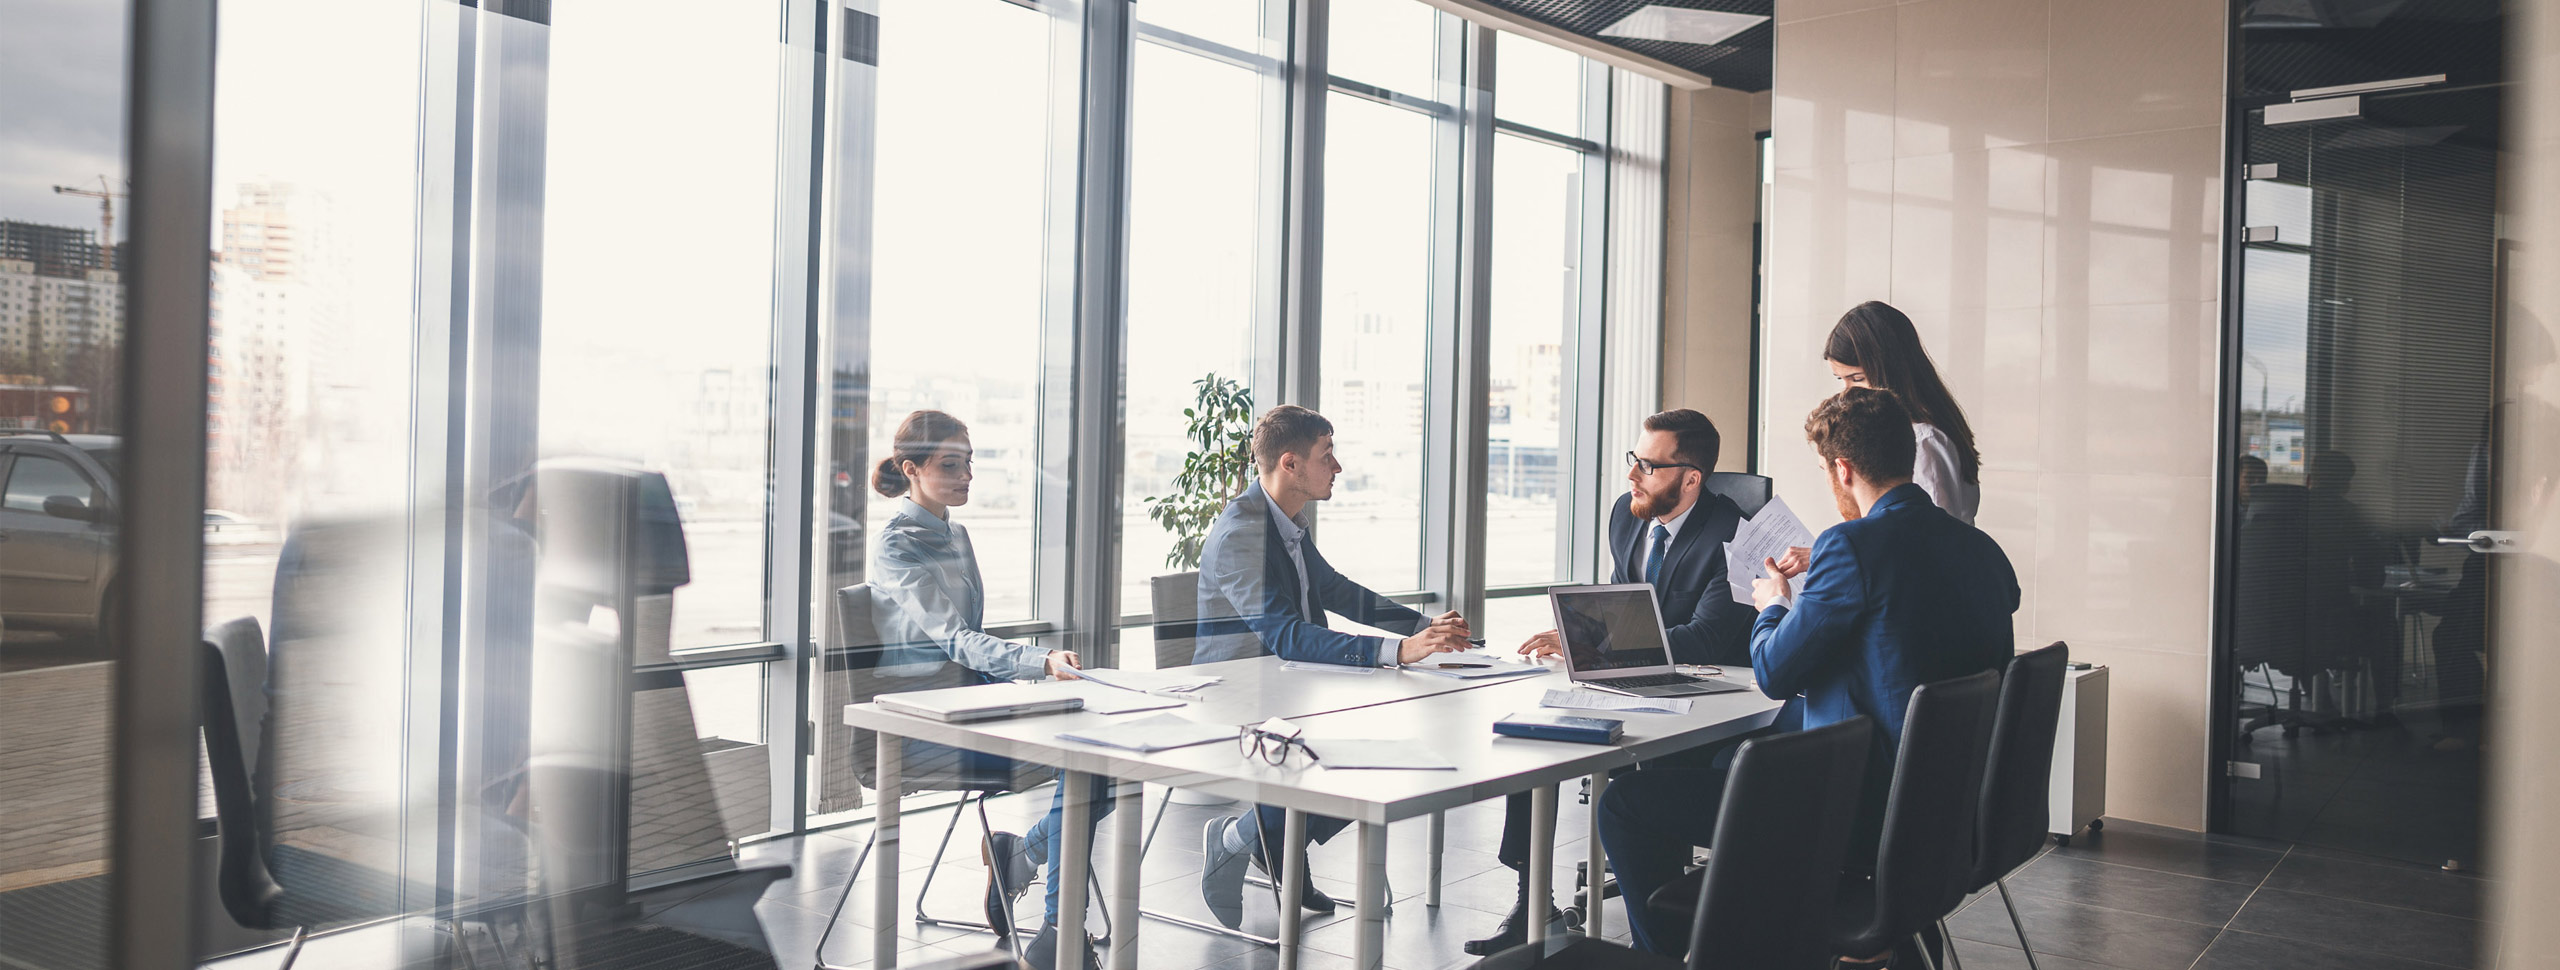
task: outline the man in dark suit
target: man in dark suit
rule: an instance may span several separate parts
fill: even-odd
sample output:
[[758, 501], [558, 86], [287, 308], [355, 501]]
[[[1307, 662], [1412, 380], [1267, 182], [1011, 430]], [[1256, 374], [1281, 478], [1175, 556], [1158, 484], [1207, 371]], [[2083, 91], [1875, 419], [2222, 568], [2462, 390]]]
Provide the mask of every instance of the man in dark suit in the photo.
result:
[[[2020, 596], [2013, 568], [1996, 541], [1938, 508], [1910, 478], [1915, 448], [1908, 413], [1889, 391], [1855, 386], [1821, 403], [1805, 423], [1844, 521], [1819, 536], [1805, 561], [1770, 562], [1772, 575], [1753, 582], [1757, 607], [1750, 651], [1758, 687], [1771, 698], [1801, 697], [1802, 724], [1809, 729], [1864, 715], [1877, 727], [1850, 856], [1852, 866], [1871, 866], [1909, 696], [1920, 684], [2001, 668], [2014, 652], [2012, 616]], [[1600, 802], [1601, 838], [1626, 899], [1640, 901], [1678, 876], [1692, 846], [1703, 845], [1713, 830], [1723, 782], [1721, 771], [1640, 772], [1610, 787]], [[1638, 947], [1675, 956], [1686, 947], [1687, 919], [1665, 920], [1631, 904], [1629, 921]], [[1800, 571], [1806, 580], [1802, 594], [1790, 597], [1787, 580]]]
[[[1678, 663], [1744, 666], [1749, 663], [1747, 633], [1753, 611], [1735, 600], [1728, 585], [1723, 544], [1733, 536], [1743, 515], [1733, 501], [1705, 490], [1706, 477], [1714, 471], [1720, 452], [1720, 434], [1706, 415], [1691, 409], [1674, 409], [1645, 418], [1642, 435], [1627, 456], [1629, 491], [1613, 505], [1609, 526], [1613, 584], [1652, 582], [1672, 657]], [[1519, 874], [1519, 900], [1492, 937], [1466, 943], [1468, 954], [1491, 954], [1526, 941], [1529, 794], [1509, 796], [1498, 860]], [[1520, 651], [1538, 657], [1554, 656], [1560, 649], [1556, 631], [1533, 636]], [[1545, 907], [1550, 920], [1560, 916], [1549, 900]]]
[[[1271, 655], [1298, 662], [1378, 667], [1414, 662], [1435, 653], [1467, 649], [1471, 632], [1455, 611], [1431, 618], [1388, 599], [1337, 573], [1317, 550], [1307, 531], [1312, 503], [1328, 499], [1342, 467], [1335, 456], [1330, 422], [1312, 410], [1285, 404], [1267, 411], [1256, 424], [1252, 442], [1259, 478], [1219, 514], [1203, 547], [1196, 660], [1202, 662]], [[1258, 806], [1255, 812], [1212, 820], [1204, 829], [1203, 897], [1214, 917], [1231, 929], [1241, 922], [1241, 889], [1247, 860], [1272, 874], [1282, 853], [1278, 841], [1285, 813], [1272, 806]], [[1328, 610], [1367, 625], [1408, 634], [1403, 638], [1345, 634], [1324, 627]], [[1347, 826], [1347, 820], [1311, 816], [1305, 828], [1312, 841], [1323, 843]], [[1333, 912], [1334, 903], [1307, 879], [1300, 905], [1318, 912]]]

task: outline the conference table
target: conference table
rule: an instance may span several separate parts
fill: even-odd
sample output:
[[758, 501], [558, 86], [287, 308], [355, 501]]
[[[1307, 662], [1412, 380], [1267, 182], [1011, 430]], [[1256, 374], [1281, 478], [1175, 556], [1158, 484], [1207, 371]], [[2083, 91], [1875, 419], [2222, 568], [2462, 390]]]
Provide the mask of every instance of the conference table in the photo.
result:
[[[877, 733], [874, 878], [873, 967], [893, 968], [898, 951], [901, 739], [910, 738], [1057, 767], [1064, 787], [1060, 863], [1057, 967], [1079, 966], [1075, 943], [1084, 935], [1092, 818], [1090, 774], [1113, 779], [1123, 824], [1116, 828], [1111, 911], [1138, 914], [1141, 800], [1145, 782], [1280, 807], [1286, 812], [1278, 934], [1280, 970], [1296, 970], [1299, 961], [1306, 819], [1312, 815], [1350, 819], [1357, 827], [1354, 966], [1366, 970], [1383, 966], [1388, 824], [1522, 791], [1533, 795], [1529, 898], [1550, 898], [1558, 782], [1588, 775], [1596, 800], [1610, 770], [1735, 737], [1769, 726], [1781, 705], [1752, 689], [1697, 697], [1686, 715], [1581, 711], [1626, 721], [1624, 735], [1614, 746], [1496, 736], [1490, 725], [1504, 715], [1537, 710], [1545, 691], [1570, 686], [1560, 669], [1473, 681], [1408, 669], [1324, 668], [1261, 657], [1183, 667], [1185, 673], [1223, 677], [1178, 709], [1109, 715], [1080, 712], [954, 724], [883, 710], [869, 702], [844, 707], [844, 723]], [[1455, 765], [1447, 769], [1332, 769], [1296, 756], [1277, 766], [1244, 755], [1232, 740], [1148, 753], [1065, 739], [1059, 735], [1163, 713], [1238, 729], [1280, 716], [1299, 726], [1320, 759], [1326, 739], [1400, 739]], [[1139, 919], [1115, 920], [1111, 970], [1134, 970]], [[1589, 873], [1606, 872], [1598, 839], [1593, 838]], [[1600, 906], [1590, 906], [1586, 933], [1600, 934]], [[1545, 938], [1545, 921], [1533, 920], [1527, 928], [1532, 942]]]

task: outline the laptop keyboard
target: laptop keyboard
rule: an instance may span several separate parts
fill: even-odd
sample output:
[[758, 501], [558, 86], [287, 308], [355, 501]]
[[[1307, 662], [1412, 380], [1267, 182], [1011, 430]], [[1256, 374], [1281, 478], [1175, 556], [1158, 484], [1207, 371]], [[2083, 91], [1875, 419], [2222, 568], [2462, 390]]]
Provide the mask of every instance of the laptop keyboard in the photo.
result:
[[1687, 675], [1671, 673], [1595, 680], [1595, 682], [1618, 688], [1634, 688], [1664, 686], [1692, 683], [1696, 679]]

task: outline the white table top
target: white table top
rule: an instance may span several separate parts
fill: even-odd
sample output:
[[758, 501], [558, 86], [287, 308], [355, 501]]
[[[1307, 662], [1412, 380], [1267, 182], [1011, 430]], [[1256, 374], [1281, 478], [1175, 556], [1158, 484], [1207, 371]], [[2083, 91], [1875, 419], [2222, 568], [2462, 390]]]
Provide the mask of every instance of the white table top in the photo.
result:
[[[1490, 726], [1505, 714], [1534, 711], [1544, 690], [1567, 686], [1562, 672], [1476, 682], [1395, 669], [1368, 674], [1282, 669], [1277, 658], [1264, 657], [1192, 667], [1227, 677], [1201, 701], [1173, 710], [1109, 716], [1082, 712], [954, 725], [880, 710], [869, 703], [846, 706], [843, 721], [856, 727], [1127, 780], [1160, 783], [1357, 821], [1384, 823], [1520, 791], [1737, 736], [1771, 724], [1781, 704], [1752, 690], [1697, 697], [1689, 715], [1591, 713], [1627, 721], [1624, 739], [1608, 746], [1501, 737]], [[1320, 756], [1325, 738], [1412, 739], [1457, 766], [1456, 770], [1348, 770], [1305, 765], [1295, 756], [1286, 768], [1246, 759], [1230, 741], [1146, 754], [1058, 738], [1060, 732], [1166, 713], [1205, 723], [1243, 725], [1282, 715], [1302, 726]]]

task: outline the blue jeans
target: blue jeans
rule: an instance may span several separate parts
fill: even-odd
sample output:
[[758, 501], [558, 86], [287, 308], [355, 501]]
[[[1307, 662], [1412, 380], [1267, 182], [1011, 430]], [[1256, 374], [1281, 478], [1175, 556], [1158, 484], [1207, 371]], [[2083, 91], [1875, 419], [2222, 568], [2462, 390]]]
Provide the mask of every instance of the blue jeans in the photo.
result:
[[[1044, 926], [1056, 926], [1059, 914], [1060, 869], [1064, 840], [1060, 837], [1063, 826], [1064, 783], [1056, 787], [1049, 812], [1023, 834], [1025, 851], [1046, 866], [1047, 877], [1044, 905]], [[1114, 807], [1108, 778], [1092, 774], [1090, 793], [1093, 826], [1089, 826], [1085, 846], [1089, 860], [1094, 828]]]

